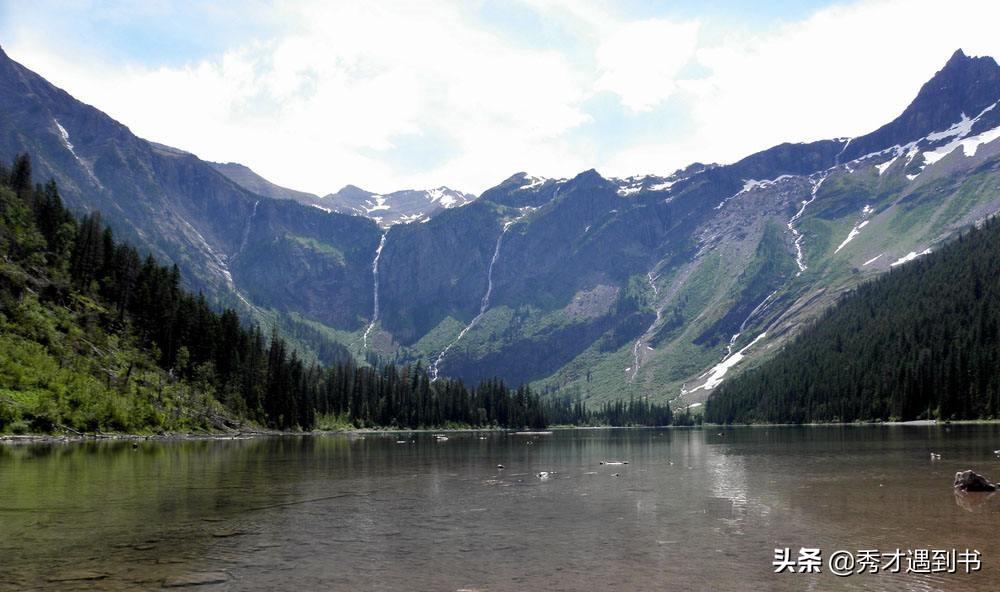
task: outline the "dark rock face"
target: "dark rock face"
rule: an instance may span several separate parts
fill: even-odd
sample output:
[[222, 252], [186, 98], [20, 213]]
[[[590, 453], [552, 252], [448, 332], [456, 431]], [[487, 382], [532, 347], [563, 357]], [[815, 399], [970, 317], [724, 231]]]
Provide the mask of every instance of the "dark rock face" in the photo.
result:
[[1000, 86], [1000, 68], [992, 57], [967, 57], [960, 48], [933, 78], [923, 85], [915, 99], [900, 116], [890, 123], [869, 134], [853, 140], [840, 157], [842, 162], [898, 144], [904, 144], [922, 137], [933, 131], [945, 129], [955, 122], [955, 113], [963, 113], [972, 118], [997, 101], [997, 90]]
[[956, 472], [954, 484], [954, 488], [962, 491], [971, 492], [995, 492], [997, 488], [995, 484], [989, 482], [985, 477], [970, 470]]

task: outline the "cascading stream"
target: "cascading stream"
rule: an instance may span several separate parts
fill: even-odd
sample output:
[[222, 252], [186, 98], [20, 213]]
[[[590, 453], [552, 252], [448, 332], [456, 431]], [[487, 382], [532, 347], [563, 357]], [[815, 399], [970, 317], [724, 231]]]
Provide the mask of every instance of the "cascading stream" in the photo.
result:
[[803, 201], [801, 206], [797, 213], [788, 221], [787, 226], [795, 238], [794, 243], [796, 251], [796, 263], [799, 269], [797, 276], [808, 269], [801, 244], [804, 237], [795, 227], [794, 223], [802, 217], [807, 207], [815, 200], [820, 187], [828, 175], [824, 175], [818, 181], [814, 182], [809, 199]]
[[[642, 335], [636, 341], [633, 347], [633, 365], [630, 369], [631, 375], [628, 382], [632, 382], [637, 377], [641, 364], [641, 358], [640, 354], [644, 336], [650, 334], [655, 328], [660, 321], [662, 316], [662, 307], [657, 303], [654, 308], [655, 310], [655, 319]], [[647, 272], [647, 279], [655, 298], [659, 298], [659, 290], [655, 280], [659, 279], [659, 275], [654, 275], [654, 271]]]
[[250, 216], [248, 218], [241, 240], [240, 246], [236, 253], [231, 259], [234, 259], [241, 255], [247, 246], [248, 244], [253, 222], [257, 211], [260, 200], [254, 202]]
[[379, 264], [381, 255], [387, 240], [388, 230], [382, 234], [372, 263], [373, 285], [373, 312], [371, 320], [363, 335], [363, 347], [366, 351], [368, 347], [368, 338], [379, 318], [380, 311], [379, 308]]
[[429, 371], [432, 381], [436, 381], [439, 376], [439, 366], [447, 354], [479, 321], [488, 309], [493, 287], [493, 270], [499, 256], [503, 239], [509, 228], [524, 217], [523, 215], [515, 219], [505, 223], [501, 232], [497, 239], [493, 255], [487, 270], [487, 289], [481, 300], [480, 311], [458, 335], [455, 339], [446, 346], [431, 365]]

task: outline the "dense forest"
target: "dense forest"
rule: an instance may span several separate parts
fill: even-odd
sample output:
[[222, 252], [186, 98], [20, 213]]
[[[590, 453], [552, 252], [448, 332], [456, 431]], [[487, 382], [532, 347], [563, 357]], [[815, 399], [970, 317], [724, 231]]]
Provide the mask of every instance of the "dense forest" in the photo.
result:
[[936, 252], [897, 268], [852, 292], [769, 361], [723, 385], [709, 398], [704, 420], [717, 423], [752, 422], [811, 422], [934, 419], [1000, 418], [1000, 221], [994, 217]]
[[161, 266], [153, 257], [117, 240], [96, 211], [78, 220], [64, 207], [55, 183], [33, 184], [30, 157], [20, 154], [9, 169], [0, 165], [0, 370], [0, 432], [44, 432], [149, 431], [234, 428], [245, 422], [285, 430], [331, 427], [544, 427], [550, 423], [630, 425], [667, 425], [672, 419], [669, 407], [634, 401], [608, 404], [593, 412], [581, 403], [554, 401], [544, 403], [527, 386], [513, 389], [494, 379], [472, 388], [452, 379], [432, 381], [422, 366], [386, 364], [360, 365], [344, 354], [327, 367], [304, 362], [277, 333], [266, 334], [258, 327], [245, 327], [234, 310], [216, 311], [203, 297], [184, 290], [177, 266]]

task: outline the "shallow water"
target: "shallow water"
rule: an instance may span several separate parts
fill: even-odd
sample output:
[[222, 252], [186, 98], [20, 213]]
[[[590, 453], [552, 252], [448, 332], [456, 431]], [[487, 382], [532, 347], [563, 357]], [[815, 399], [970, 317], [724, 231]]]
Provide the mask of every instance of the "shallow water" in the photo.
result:
[[[0, 590], [148, 590], [193, 575], [223, 582], [198, 586], [197, 590], [796, 590], [804, 589], [913, 590], [984, 590], [994, 588], [1000, 562], [1000, 495], [956, 497], [950, 485], [955, 471], [969, 467], [1000, 480], [1000, 425], [706, 429], [570, 430], [535, 436], [465, 432], [438, 443], [430, 434], [294, 437], [232, 441], [142, 442], [135, 451], [130, 443], [0, 446]], [[828, 573], [827, 555], [836, 550], [877, 549], [887, 553], [896, 549], [979, 549], [983, 570], [972, 574], [866, 574], [840, 578]], [[772, 573], [775, 547], [823, 549], [822, 574]], [[601, 460], [628, 460], [628, 465], [600, 465]], [[929, 461], [931, 451], [941, 453], [942, 460]]]

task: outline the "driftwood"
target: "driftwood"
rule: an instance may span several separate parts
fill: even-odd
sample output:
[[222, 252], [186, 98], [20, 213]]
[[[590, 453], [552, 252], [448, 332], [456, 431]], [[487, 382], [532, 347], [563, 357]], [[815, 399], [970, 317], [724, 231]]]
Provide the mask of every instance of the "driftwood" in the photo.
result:
[[84, 433], [80, 432], [61, 424], [56, 423], [55, 426], [56, 427], [62, 430], [69, 432], [71, 432], [76, 435], [81, 437], [85, 435]]

